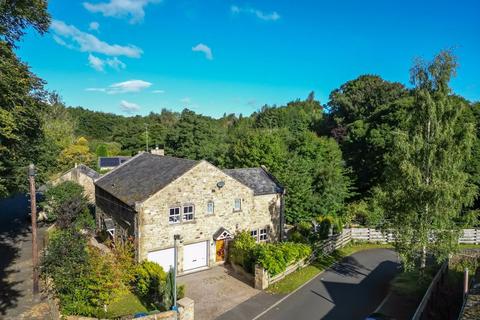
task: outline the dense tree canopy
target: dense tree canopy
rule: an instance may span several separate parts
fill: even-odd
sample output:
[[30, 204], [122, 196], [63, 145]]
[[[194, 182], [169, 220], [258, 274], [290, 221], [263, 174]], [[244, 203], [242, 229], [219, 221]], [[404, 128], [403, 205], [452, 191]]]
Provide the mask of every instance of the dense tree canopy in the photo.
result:
[[327, 127], [331, 135], [339, 141], [348, 166], [352, 168], [356, 188], [360, 195], [366, 194], [383, 179], [384, 165], [384, 156], [390, 152], [393, 140], [392, 133], [395, 128], [402, 128], [406, 110], [411, 103], [408, 90], [401, 84], [388, 82], [378, 76], [366, 75], [346, 83], [331, 93], [328, 105], [330, 111]]

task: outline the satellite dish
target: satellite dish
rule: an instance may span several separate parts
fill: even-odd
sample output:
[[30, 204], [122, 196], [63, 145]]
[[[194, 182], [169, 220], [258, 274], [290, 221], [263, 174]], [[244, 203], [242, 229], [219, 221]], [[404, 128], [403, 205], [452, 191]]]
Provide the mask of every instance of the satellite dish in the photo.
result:
[[217, 186], [218, 188], [222, 188], [225, 184], [225, 182], [223, 181], [219, 181], [218, 183], [217, 181]]

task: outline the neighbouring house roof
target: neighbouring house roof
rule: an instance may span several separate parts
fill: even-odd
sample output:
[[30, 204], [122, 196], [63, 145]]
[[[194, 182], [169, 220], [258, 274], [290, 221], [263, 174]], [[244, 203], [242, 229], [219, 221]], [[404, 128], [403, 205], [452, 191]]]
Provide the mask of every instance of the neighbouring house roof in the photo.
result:
[[132, 158], [115, 169], [95, 181], [96, 185], [114, 196], [118, 199], [132, 207], [138, 202], [144, 201], [154, 194], [185, 173], [198, 163], [198, 161], [191, 160], [166, 156], [153, 155], [149, 153], [142, 153]]
[[254, 190], [254, 195], [261, 195], [281, 193], [283, 192], [283, 188], [274, 177], [263, 168], [245, 168], [241, 169], [226, 169], [223, 171], [243, 184]]
[[125, 156], [119, 156], [115, 157], [99, 157], [99, 167], [101, 168], [105, 168], [116, 167], [125, 162], [132, 158], [131, 157]]
[[77, 167], [72, 170], [76, 170], [75, 169], [79, 172], [84, 174], [93, 179], [97, 179], [101, 176], [99, 173], [87, 166], [82, 164], [78, 165], [77, 166]]

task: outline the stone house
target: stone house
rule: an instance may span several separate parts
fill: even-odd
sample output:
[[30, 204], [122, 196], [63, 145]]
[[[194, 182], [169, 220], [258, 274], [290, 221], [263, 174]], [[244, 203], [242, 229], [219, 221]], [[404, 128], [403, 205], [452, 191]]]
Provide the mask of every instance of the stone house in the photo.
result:
[[257, 241], [277, 241], [281, 239], [283, 219], [283, 200], [284, 190], [275, 178], [264, 168], [232, 169], [222, 170], [206, 161], [197, 161], [147, 153], [141, 153], [95, 181], [95, 188], [97, 212], [97, 224], [110, 232], [117, 239], [134, 238], [136, 259], [140, 261], [146, 259], [157, 262], [167, 270], [174, 264], [174, 236], [179, 235], [177, 264], [179, 273], [187, 273], [220, 264], [225, 261], [228, 242], [239, 230], [248, 230]]
[[79, 165], [75, 165], [75, 167], [66, 172], [61, 176], [50, 183], [54, 186], [60, 183], [67, 181], [73, 181], [84, 187], [84, 193], [87, 198], [91, 203], [95, 203], [95, 191], [94, 180], [100, 178], [100, 174], [86, 165], [81, 164]]

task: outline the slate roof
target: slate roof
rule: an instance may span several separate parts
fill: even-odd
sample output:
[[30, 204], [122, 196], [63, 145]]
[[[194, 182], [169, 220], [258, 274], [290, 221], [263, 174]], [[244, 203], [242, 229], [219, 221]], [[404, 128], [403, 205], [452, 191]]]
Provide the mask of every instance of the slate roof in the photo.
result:
[[82, 164], [80, 164], [75, 168], [77, 171], [82, 173], [93, 179], [96, 179], [100, 177], [101, 176], [99, 173], [87, 166]]
[[118, 199], [130, 206], [134, 206], [135, 202], [139, 202], [149, 198], [152, 195], [166, 186], [171, 182], [179, 177], [196, 165], [199, 161], [178, 158], [167, 156], [160, 156], [147, 153], [142, 153], [132, 158], [94, 182], [96, 185], [114, 196]]
[[281, 193], [283, 192], [283, 188], [274, 177], [270, 174], [263, 168], [244, 168], [242, 169], [225, 169], [224, 172], [237, 180], [243, 184], [249, 187], [254, 190], [254, 195], [261, 195]]

